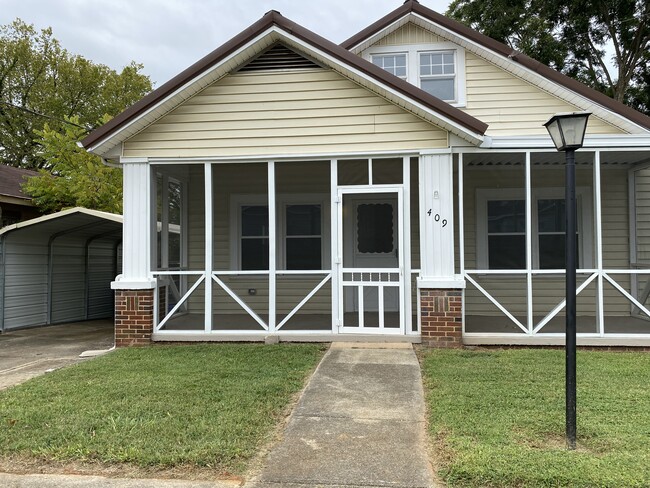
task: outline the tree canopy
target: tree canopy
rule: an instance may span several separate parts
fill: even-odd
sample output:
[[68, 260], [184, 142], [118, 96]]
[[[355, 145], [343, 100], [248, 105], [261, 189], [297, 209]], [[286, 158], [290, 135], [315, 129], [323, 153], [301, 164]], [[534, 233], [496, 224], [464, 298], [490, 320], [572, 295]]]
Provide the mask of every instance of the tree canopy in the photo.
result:
[[[85, 134], [85, 130], [80, 126], [78, 117], [72, 117], [62, 129], [52, 129], [47, 122], [42, 130], [36, 130], [37, 142], [42, 148], [41, 155], [48, 163], [48, 169], [40, 169], [41, 176], [29, 178], [22, 188], [33, 198], [35, 205], [45, 212], [53, 212], [76, 206], [122, 214], [122, 170], [104, 165], [98, 156], [91, 154], [76, 144]], [[108, 121], [109, 117], [105, 117], [103, 121]]]
[[68, 53], [53, 36], [51, 29], [38, 30], [17, 18], [13, 23], [0, 27], [0, 163], [27, 168], [47, 168], [49, 151], [42, 148], [43, 137], [35, 134], [44, 130], [65, 133], [71, 123], [78, 124], [80, 130], [79, 137], [101, 124], [105, 115], [114, 116], [144, 96], [152, 87], [151, 80], [141, 73], [142, 65], [132, 62], [119, 72], [101, 64], [96, 64], [79, 55]]
[[646, 0], [454, 0], [450, 5], [447, 15], [552, 67], [600, 91], [645, 113], [650, 115], [650, 3]]

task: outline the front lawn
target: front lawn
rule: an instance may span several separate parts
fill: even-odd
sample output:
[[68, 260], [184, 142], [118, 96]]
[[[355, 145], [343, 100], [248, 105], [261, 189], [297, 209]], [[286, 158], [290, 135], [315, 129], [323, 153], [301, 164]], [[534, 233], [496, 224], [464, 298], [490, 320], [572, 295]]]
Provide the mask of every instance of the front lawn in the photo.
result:
[[430, 432], [440, 476], [451, 486], [472, 486], [508, 487], [533, 486], [556, 487], [650, 487], [650, 353], [578, 352], [577, 364], [578, 406], [578, 451], [570, 452], [564, 448], [564, 352], [559, 350], [483, 350], [427, 351], [422, 353], [422, 366], [427, 398]]
[[140, 467], [200, 466], [226, 472], [241, 473], [258, 448], [268, 439], [295, 394], [301, 390], [307, 377], [322, 356], [323, 345], [261, 345], [209, 344], [122, 349], [105, 356], [51, 373], [0, 393], [0, 456], [27, 456], [49, 461], [89, 461], [105, 463], [126, 463]]

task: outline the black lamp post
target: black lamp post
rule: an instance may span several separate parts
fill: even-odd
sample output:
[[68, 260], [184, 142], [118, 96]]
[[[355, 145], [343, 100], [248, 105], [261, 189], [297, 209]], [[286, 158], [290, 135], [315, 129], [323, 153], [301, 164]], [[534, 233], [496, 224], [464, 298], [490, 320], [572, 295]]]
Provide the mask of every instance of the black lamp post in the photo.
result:
[[585, 112], [561, 113], [555, 115], [544, 125], [548, 131], [558, 151], [564, 151], [566, 156], [565, 175], [565, 212], [566, 218], [565, 237], [566, 295], [566, 338], [565, 342], [566, 360], [566, 440], [568, 449], [572, 450], [576, 449], [576, 194], [575, 171], [575, 151], [582, 147], [588, 118], [591, 113]]

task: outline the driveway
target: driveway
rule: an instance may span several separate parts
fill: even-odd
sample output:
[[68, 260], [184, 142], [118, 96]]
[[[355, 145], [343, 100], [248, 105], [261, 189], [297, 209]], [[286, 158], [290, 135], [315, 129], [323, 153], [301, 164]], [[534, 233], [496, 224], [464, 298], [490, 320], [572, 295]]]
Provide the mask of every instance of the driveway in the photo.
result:
[[51, 326], [12, 331], [0, 335], [0, 390], [47, 372], [82, 360], [79, 356], [83, 351], [107, 349], [113, 346], [114, 340], [114, 332], [113, 321], [109, 319], [80, 322]]

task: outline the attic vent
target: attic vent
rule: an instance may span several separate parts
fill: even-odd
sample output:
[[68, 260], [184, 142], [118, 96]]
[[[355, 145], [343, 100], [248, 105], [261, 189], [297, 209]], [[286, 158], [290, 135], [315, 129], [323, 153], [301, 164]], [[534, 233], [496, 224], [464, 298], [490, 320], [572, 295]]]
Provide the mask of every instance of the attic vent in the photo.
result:
[[319, 68], [320, 66], [300, 54], [281, 44], [277, 44], [272, 47], [242, 67], [239, 71], [246, 72], [268, 70], [288, 70], [312, 68]]

